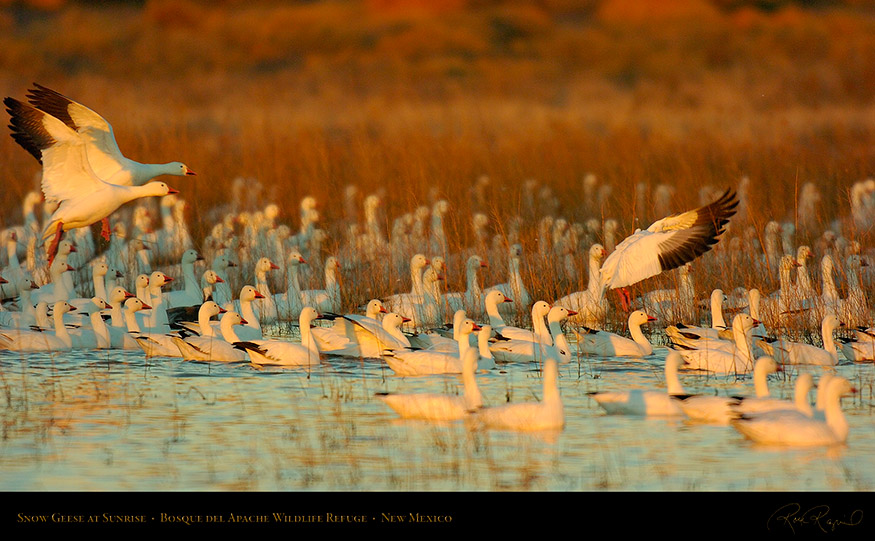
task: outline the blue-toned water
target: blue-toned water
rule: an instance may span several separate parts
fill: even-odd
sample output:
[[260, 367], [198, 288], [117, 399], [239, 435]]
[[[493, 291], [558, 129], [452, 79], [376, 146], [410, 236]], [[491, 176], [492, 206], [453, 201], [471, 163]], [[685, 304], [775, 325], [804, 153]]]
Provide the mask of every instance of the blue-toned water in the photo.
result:
[[[0, 443], [0, 489], [7, 491], [243, 491], [255, 490], [382, 491], [866, 491], [875, 489], [875, 433], [872, 364], [841, 364], [837, 373], [850, 379], [859, 392], [842, 403], [851, 428], [847, 445], [833, 448], [788, 449], [759, 447], [746, 440], [732, 428], [677, 420], [607, 416], [587, 394], [593, 390], [664, 387], [663, 362], [667, 350], [660, 348], [647, 360], [583, 359], [561, 366], [559, 383], [567, 422], [563, 432], [534, 434], [478, 429], [463, 422], [440, 424], [403, 420], [373, 395], [378, 391], [458, 393], [462, 383], [457, 376], [399, 378], [384, 364], [374, 360], [356, 361], [329, 358], [313, 369], [258, 369], [246, 364], [197, 363], [165, 358], [146, 359], [140, 351], [83, 351], [53, 355], [0, 352], [0, 414], [3, 428]], [[487, 405], [540, 399], [540, 372], [535, 364], [513, 364], [477, 377]], [[753, 395], [752, 379], [681, 373], [686, 391]], [[773, 396], [792, 399], [796, 368], [768, 378]]]

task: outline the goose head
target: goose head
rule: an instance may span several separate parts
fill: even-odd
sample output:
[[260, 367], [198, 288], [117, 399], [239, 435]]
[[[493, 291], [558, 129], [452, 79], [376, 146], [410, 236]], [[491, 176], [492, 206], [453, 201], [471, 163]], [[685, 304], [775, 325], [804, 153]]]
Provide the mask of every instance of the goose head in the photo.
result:
[[150, 279], [148, 275], [144, 274], [141, 274], [137, 276], [135, 283], [136, 288], [139, 289], [148, 287]]
[[53, 312], [57, 317], [60, 313], [62, 315], [69, 312], [75, 311], [76, 307], [72, 305], [65, 301], [56, 301], [53, 306]]
[[183, 163], [179, 162], [172, 162], [167, 164], [167, 174], [178, 176], [194, 176], [197, 174]]
[[839, 327], [844, 327], [845, 323], [839, 321], [837, 317], [833, 314], [828, 314], [823, 318], [822, 323], [822, 332], [823, 336], [829, 336], [833, 331]]
[[380, 313], [388, 313], [383, 304], [379, 299], [373, 299], [368, 302], [366, 309], [366, 315], [372, 319], [376, 319], [376, 315]]
[[502, 291], [498, 290], [491, 290], [486, 296], [485, 301], [490, 305], [494, 305], [496, 306], [501, 303], [510, 303], [515, 302], [506, 296]]
[[256, 267], [256, 272], [266, 272], [272, 270], [279, 269], [279, 267], [275, 264], [267, 257], [263, 257], [258, 260]]
[[537, 301], [532, 308], [532, 315], [533, 319], [544, 318], [548, 313], [551, 307], [550, 304], [545, 301]]
[[173, 278], [168, 276], [160, 271], [154, 271], [150, 276], [148, 282], [152, 287], [160, 288], [169, 283], [173, 281]]
[[179, 193], [177, 190], [169, 186], [163, 182], [150, 182], [141, 186], [141, 194], [147, 196], [161, 196]]
[[92, 297], [91, 302], [96, 306], [98, 310], [110, 309], [114, 308], [106, 302], [103, 298], [99, 297]]
[[246, 325], [248, 322], [238, 313], [234, 311], [226, 311], [221, 320], [221, 326], [224, 327], [236, 325]]
[[460, 335], [466, 337], [472, 333], [472, 332], [481, 330], [481, 327], [472, 320], [466, 318], [462, 323], [460, 330]]
[[309, 306], [305, 306], [302, 310], [299, 316], [299, 324], [301, 329], [309, 328], [312, 322], [317, 319], [321, 317], [317, 310]]
[[256, 288], [250, 285], [247, 285], [242, 288], [239, 296], [239, 300], [243, 302], [249, 301], [253, 301], [256, 299], [261, 299], [265, 296], [258, 292]]
[[184, 264], [192, 264], [198, 261], [202, 261], [203, 257], [194, 249], [189, 249], [184, 252], [180, 261]]
[[415, 269], [418, 270], [423, 268], [430, 263], [424, 254], [415, 254], [411, 259], [411, 269]]
[[302, 264], [308, 264], [299, 251], [298, 250], [292, 250], [287, 257], [287, 261], [290, 265], [295, 266]]
[[129, 312], [134, 312], [145, 309], [151, 309], [152, 307], [145, 303], [140, 299], [136, 297], [132, 297], [125, 301], [124, 305], [125, 309]]
[[577, 315], [577, 312], [561, 306], [553, 306], [549, 311], [547, 317], [548, 323], [560, 322], [570, 316]]
[[205, 317], [208, 319], [219, 314], [227, 312], [216, 303], [217, 302], [211, 301], [207, 301], [200, 306], [198, 313], [200, 317]]
[[629, 327], [638, 326], [640, 327], [642, 325], [652, 321], [656, 321], [656, 318], [647, 314], [642, 310], [636, 310], [629, 315], [628, 322]]
[[218, 283], [223, 283], [224, 281], [214, 270], [208, 269], [203, 273], [202, 277], [205, 282], [211, 285]]
[[109, 292], [109, 301], [113, 303], [123, 303], [127, 300], [136, 297], [124, 288], [118, 285]]
[[607, 252], [604, 247], [600, 244], [597, 243], [592, 245], [589, 251], [589, 256], [591, 260], [601, 261], [607, 256]]

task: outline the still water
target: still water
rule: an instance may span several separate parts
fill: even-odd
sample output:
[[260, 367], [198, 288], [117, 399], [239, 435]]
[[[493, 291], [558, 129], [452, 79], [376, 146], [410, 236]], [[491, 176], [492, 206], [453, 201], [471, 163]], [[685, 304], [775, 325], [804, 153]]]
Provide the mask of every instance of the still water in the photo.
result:
[[[664, 389], [663, 364], [667, 349], [659, 348], [646, 360], [582, 359], [560, 367], [560, 388], [567, 422], [563, 432], [535, 434], [475, 429], [462, 422], [441, 424], [403, 420], [373, 395], [378, 392], [458, 392], [462, 384], [458, 376], [398, 377], [382, 362], [328, 358], [312, 369], [257, 369], [247, 364], [198, 363], [166, 358], [146, 359], [141, 351], [83, 351], [53, 355], [0, 352], [0, 413], [3, 423], [0, 444], [0, 490], [9, 491], [617, 491], [869, 491], [875, 489], [875, 435], [872, 364], [843, 364], [837, 368], [859, 391], [842, 402], [851, 429], [847, 445], [833, 448], [790, 449], [758, 447], [730, 427], [700, 424], [677, 420], [607, 416], [588, 395], [590, 391], [641, 388]], [[477, 378], [488, 405], [539, 399], [542, 385], [537, 364], [508, 364]], [[682, 373], [681, 380], [688, 393], [753, 394], [752, 379]], [[769, 377], [772, 396], [792, 399], [796, 368]], [[817, 380], [820, 369], [810, 368]]]

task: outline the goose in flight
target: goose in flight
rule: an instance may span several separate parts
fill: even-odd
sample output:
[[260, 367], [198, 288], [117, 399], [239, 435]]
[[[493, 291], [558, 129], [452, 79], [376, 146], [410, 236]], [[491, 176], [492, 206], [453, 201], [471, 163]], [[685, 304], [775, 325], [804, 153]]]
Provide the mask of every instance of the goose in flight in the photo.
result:
[[[728, 189], [723, 195], [708, 205], [682, 213], [669, 216], [655, 222], [645, 230], [639, 230], [622, 241], [603, 263], [600, 273], [601, 290], [623, 288], [668, 270], [679, 267], [695, 259], [710, 250], [724, 231], [729, 219], [737, 212], [738, 200], [732, 189]], [[629, 303], [629, 296], [625, 289], [621, 289], [625, 308]]]
[[[26, 95], [30, 104], [37, 109], [59, 120], [80, 136], [85, 146], [88, 162], [95, 175], [102, 180], [116, 185], [139, 186], [160, 175], [192, 176], [196, 173], [180, 162], [174, 162], [162, 164], [144, 164], [129, 159], [122, 154], [115, 139], [113, 128], [105, 118], [89, 108], [55, 91], [34, 82], [34, 88], [29, 90]], [[42, 163], [44, 156], [44, 150], [35, 145], [35, 139], [27, 132], [17, 131], [14, 126], [12, 137]]]
[[[49, 260], [53, 260], [63, 231], [84, 227], [105, 219], [124, 204], [141, 197], [166, 195], [179, 192], [161, 181], [141, 185], [124, 185], [110, 182], [120, 177], [114, 176], [108, 181], [99, 177], [90, 166], [88, 149], [91, 145], [87, 139], [52, 115], [7, 96], [4, 101], [11, 118], [12, 137], [33, 154], [39, 153], [43, 166], [41, 187], [47, 201], [60, 202], [50, 218], [43, 233], [44, 240], [55, 234], [49, 250]], [[107, 228], [104, 237], [109, 238]]]

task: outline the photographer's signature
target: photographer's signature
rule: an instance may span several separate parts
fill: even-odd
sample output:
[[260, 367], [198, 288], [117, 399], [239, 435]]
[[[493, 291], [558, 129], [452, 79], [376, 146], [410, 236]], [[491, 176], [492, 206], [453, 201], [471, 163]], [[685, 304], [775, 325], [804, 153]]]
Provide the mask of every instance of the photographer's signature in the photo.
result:
[[863, 511], [859, 509], [853, 510], [850, 514], [839, 517], [830, 517], [831, 510], [828, 505], [817, 505], [804, 510], [799, 503], [791, 503], [781, 507], [770, 516], [767, 523], [767, 529], [788, 528], [795, 534], [797, 528], [812, 527], [818, 528], [825, 533], [832, 533], [843, 527], [849, 527], [861, 525], [863, 518]]

